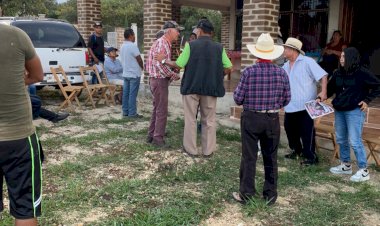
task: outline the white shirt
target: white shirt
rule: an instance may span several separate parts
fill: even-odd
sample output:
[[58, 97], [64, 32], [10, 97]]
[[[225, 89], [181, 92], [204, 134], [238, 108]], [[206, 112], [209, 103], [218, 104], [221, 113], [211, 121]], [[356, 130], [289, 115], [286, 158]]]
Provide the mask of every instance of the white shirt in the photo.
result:
[[309, 57], [299, 54], [299, 55], [294, 63], [292, 68], [290, 68], [290, 64], [288, 60], [284, 65], [283, 68], [287, 73], [289, 77], [290, 86], [291, 90], [291, 99], [289, 104], [284, 108], [287, 113], [296, 112], [301, 111], [306, 109], [304, 104], [308, 101], [313, 100], [317, 97], [317, 82], [328, 73], [318, 65], [315, 60]]

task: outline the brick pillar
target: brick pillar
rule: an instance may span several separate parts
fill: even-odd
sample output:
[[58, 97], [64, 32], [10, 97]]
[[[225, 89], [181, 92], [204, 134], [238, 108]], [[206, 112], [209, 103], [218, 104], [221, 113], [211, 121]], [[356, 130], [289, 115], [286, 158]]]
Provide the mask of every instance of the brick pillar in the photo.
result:
[[229, 45], [230, 27], [230, 12], [226, 11], [223, 11], [222, 13], [221, 30], [221, 43], [226, 50], [228, 50], [230, 49]]
[[243, 21], [242, 44], [242, 68], [251, 65], [254, 61], [254, 57], [251, 55], [246, 47], [246, 44], [255, 42], [261, 33], [270, 33], [272, 37], [276, 41], [278, 25], [279, 5], [279, 0], [273, 0], [269, 1], [265, 0], [245, 0], [243, 10]]
[[[180, 23], [180, 19], [181, 7], [180, 5], [172, 4], [172, 20], [176, 21], [179, 25]], [[181, 42], [182, 34], [179, 36], [179, 40], [177, 42], [173, 43], [172, 48], [172, 59], [177, 59], [179, 55], [180, 47]]]
[[150, 48], [154, 42], [156, 33], [161, 29], [165, 21], [172, 19], [172, 1], [166, 0], [144, 0], [144, 49], [145, 63], [147, 58]]
[[89, 37], [93, 30], [93, 26], [94, 22], [100, 22], [101, 20], [101, 7], [100, 0], [77, 0], [77, 4], [78, 24], [78, 29], [81, 34], [86, 42], [87, 43]]
[[117, 47], [120, 51], [121, 46], [124, 41], [124, 34], [125, 28], [121, 27], [115, 27], [115, 31], [117, 35], [116, 34], [117, 38], [117, 44], [116, 49]]
[[[243, 10], [243, 20], [242, 39], [242, 43], [241, 66], [243, 70], [245, 67], [253, 64], [255, 58], [249, 52], [247, 48], [246, 49], [246, 44], [256, 42], [261, 33], [270, 33], [276, 44], [277, 31], [278, 27], [279, 4], [279, 0], [273, 0], [269, 1], [265, 0], [245, 0]], [[239, 120], [242, 110], [242, 106], [231, 106], [231, 119], [235, 119]]]

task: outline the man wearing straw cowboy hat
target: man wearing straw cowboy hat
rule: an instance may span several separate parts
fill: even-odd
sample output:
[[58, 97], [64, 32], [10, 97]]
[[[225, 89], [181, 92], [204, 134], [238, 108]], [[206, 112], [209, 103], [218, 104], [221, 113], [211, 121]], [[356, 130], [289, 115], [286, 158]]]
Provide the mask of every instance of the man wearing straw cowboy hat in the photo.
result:
[[[312, 120], [305, 109], [305, 102], [316, 99], [319, 101], [323, 101], [327, 99], [327, 72], [318, 65], [314, 59], [304, 56], [306, 54], [301, 50], [302, 46], [302, 42], [295, 38], [289, 37], [283, 46], [284, 46], [284, 57], [289, 60], [283, 66], [288, 75], [291, 87], [291, 91], [292, 97], [290, 103], [285, 108], [285, 112], [284, 127], [287, 135], [289, 147], [293, 151], [284, 157], [293, 159], [297, 158], [302, 154], [305, 159], [301, 163], [301, 165], [312, 165], [318, 163], [318, 159], [315, 150], [315, 132], [313, 118]], [[321, 92], [317, 95], [317, 85], [318, 81], [321, 81]]]
[[277, 153], [280, 136], [279, 110], [288, 104], [290, 100], [290, 87], [288, 77], [284, 69], [271, 62], [283, 54], [284, 48], [279, 45], [275, 45], [273, 40], [269, 34], [264, 33], [259, 36], [256, 44], [248, 44], [247, 48], [254, 56], [258, 58], [255, 64], [245, 69], [242, 75], [238, 86], [234, 92], [234, 99], [237, 105], [243, 105], [244, 110], [241, 115], [241, 123], [242, 153], [240, 169], [240, 187], [239, 192], [232, 193], [234, 199], [239, 202], [244, 204], [250, 199], [256, 196], [255, 181], [256, 165], [259, 140], [264, 163], [265, 181], [263, 191], [263, 197], [269, 205], [274, 204], [277, 198], [277, 178], [278, 174], [277, 159]]

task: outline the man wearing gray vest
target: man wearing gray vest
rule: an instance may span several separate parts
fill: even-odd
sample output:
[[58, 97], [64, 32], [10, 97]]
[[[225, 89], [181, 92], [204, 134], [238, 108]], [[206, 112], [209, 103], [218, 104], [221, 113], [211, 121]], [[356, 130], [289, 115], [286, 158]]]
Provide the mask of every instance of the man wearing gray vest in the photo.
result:
[[184, 74], [181, 83], [181, 92], [183, 99], [185, 122], [183, 141], [183, 147], [182, 151], [191, 156], [195, 156], [199, 155], [197, 148], [196, 135], [196, 118], [198, 107], [200, 105], [201, 120], [202, 128], [201, 135], [202, 143], [202, 153], [206, 158], [212, 155], [216, 147], [216, 105], [217, 97], [223, 97], [225, 94], [224, 83], [223, 85], [224, 76], [232, 66], [232, 64], [221, 44], [213, 41], [211, 36], [214, 28], [211, 22], [206, 19], [201, 19], [196, 27], [199, 28], [199, 35], [198, 39], [188, 42], [185, 46], [183, 51], [176, 62], [164, 61], [164, 63], [174, 67], [185, 68]]

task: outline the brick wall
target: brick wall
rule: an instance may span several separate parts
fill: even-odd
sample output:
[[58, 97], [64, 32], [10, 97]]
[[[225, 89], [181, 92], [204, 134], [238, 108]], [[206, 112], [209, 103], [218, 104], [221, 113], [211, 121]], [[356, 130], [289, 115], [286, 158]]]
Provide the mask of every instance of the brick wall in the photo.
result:
[[172, 1], [166, 0], [144, 0], [144, 49], [145, 63], [149, 51], [151, 46], [154, 42], [156, 33], [162, 28], [163, 22], [172, 18]]
[[77, 4], [78, 24], [78, 29], [81, 34], [86, 42], [87, 43], [89, 37], [93, 30], [93, 26], [94, 22], [100, 22], [101, 20], [101, 7], [100, 0], [77, 0]]
[[279, 0], [244, 0], [243, 17], [243, 22], [242, 45], [242, 69], [254, 62], [254, 57], [251, 55], [246, 47], [246, 43], [254, 43], [257, 39], [261, 33], [270, 33], [274, 40], [277, 36], [278, 23], [279, 7]]
[[[180, 23], [180, 19], [181, 7], [180, 5], [172, 4], [172, 20], [176, 21], [179, 25]], [[180, 39], [176, 41], [178, 42], [174, 42], [172, 46], [172, 59], [177, 59], [179, 55], [178, 53], [180, 52], [181, 36], [180, 34], [179, 38]]]
[[222, 13], [221, 30], [221, 43], [226, 50], [228, 50], [230, 49], [229, 45], [230, 27], [230, 12], [224, 11]]
[[117, 34], [117, 46], [116, 48], [120, 49], [121, 46], [124, 41], [124, 32], [125, 28], [121, 27], [117, 27], [116, 26], [115, 31]]

